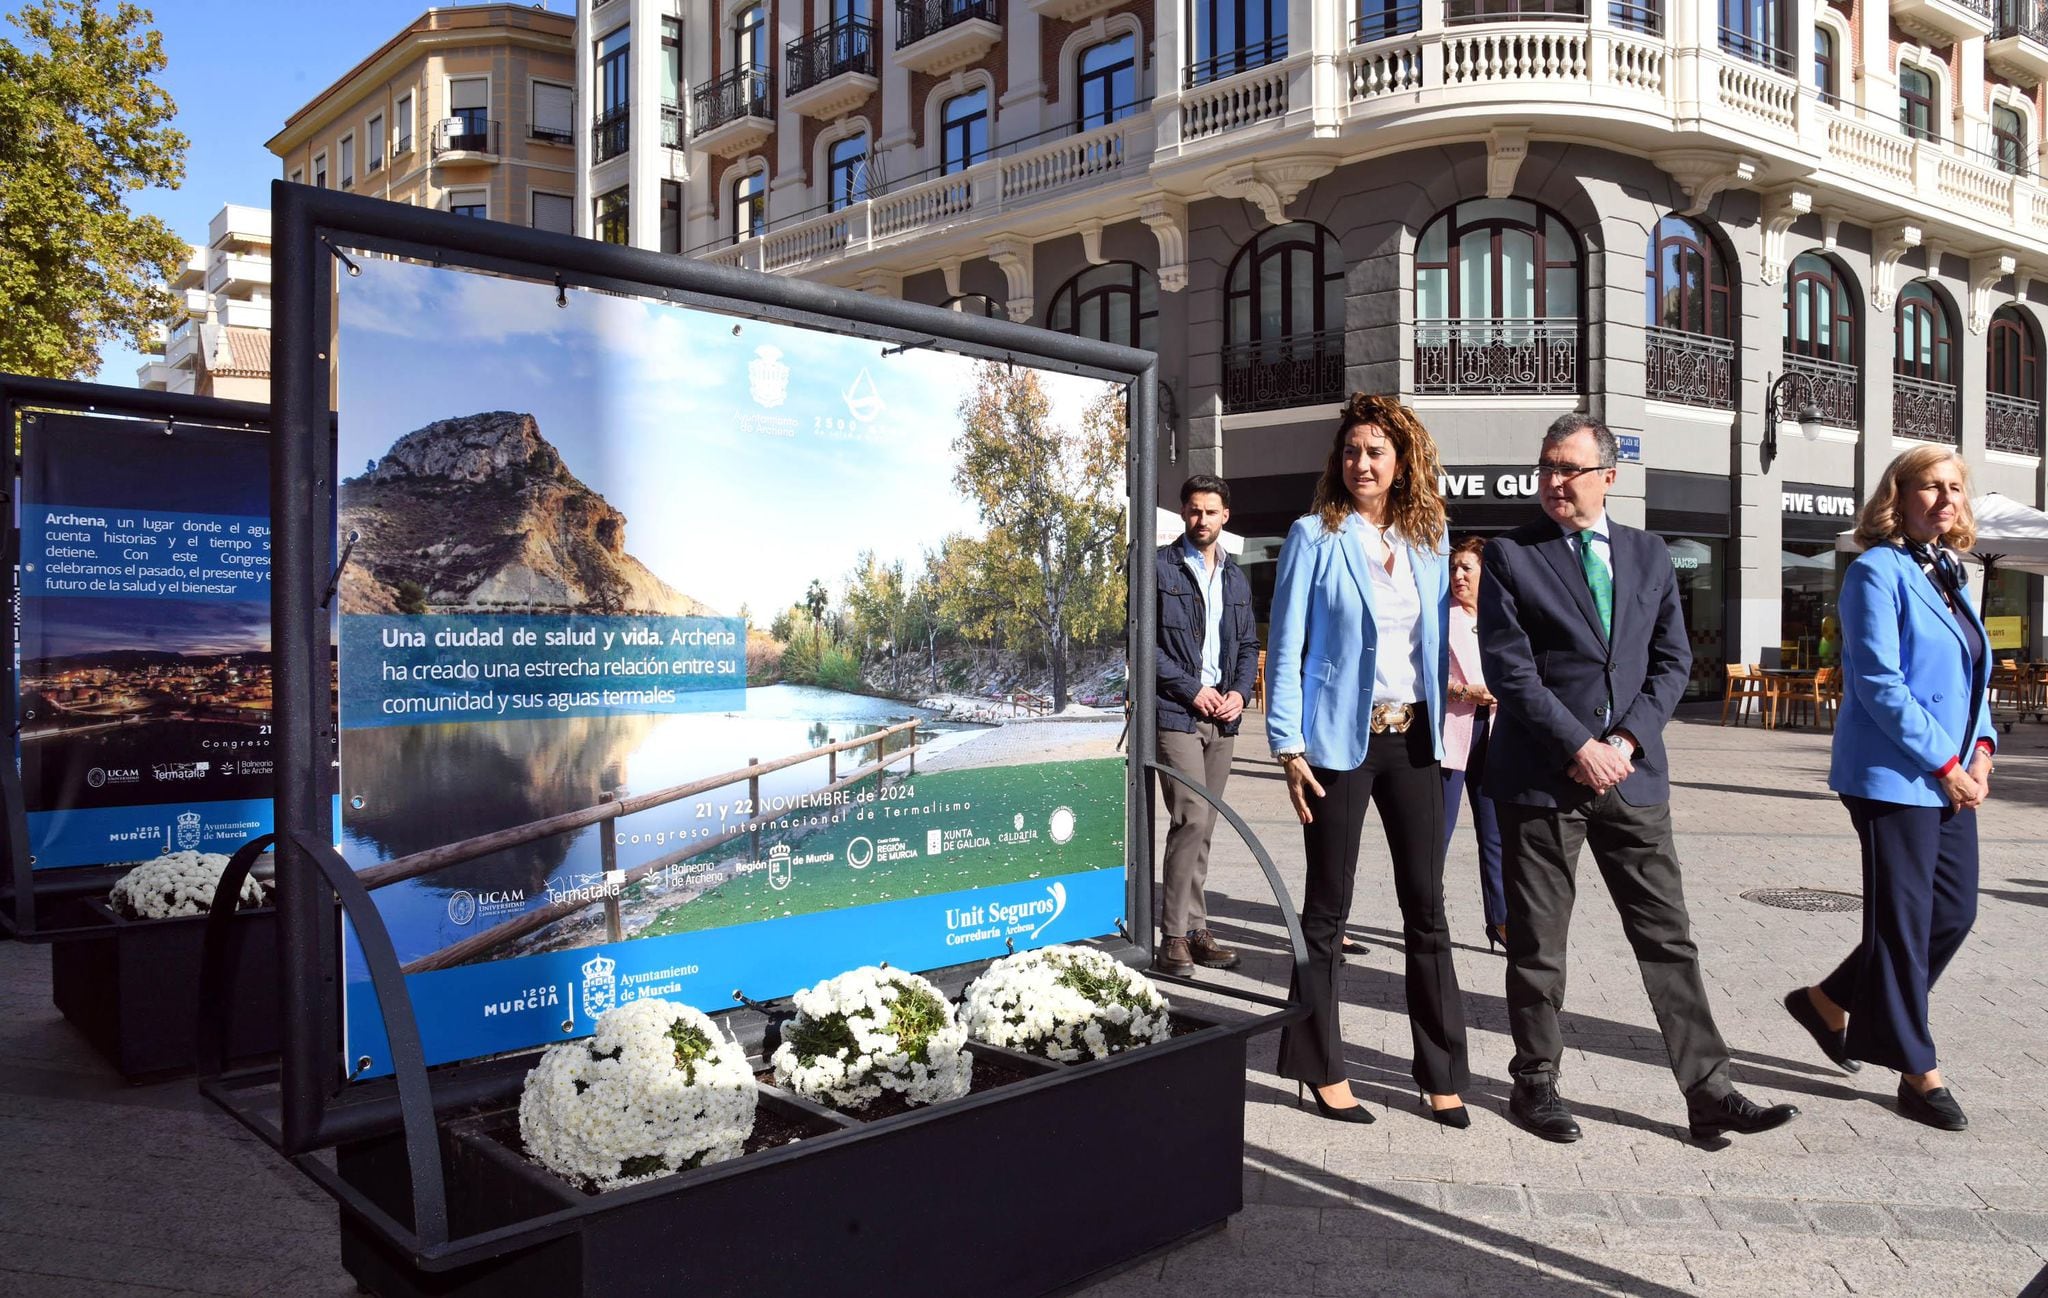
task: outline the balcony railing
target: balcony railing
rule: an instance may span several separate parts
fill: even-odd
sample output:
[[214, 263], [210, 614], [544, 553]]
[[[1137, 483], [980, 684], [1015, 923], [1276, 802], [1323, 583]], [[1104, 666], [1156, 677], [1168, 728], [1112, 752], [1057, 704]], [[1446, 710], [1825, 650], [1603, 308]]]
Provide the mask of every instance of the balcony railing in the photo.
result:
[[593, 124], [592, 133], [593, 162], [601, 162], [625, 154], [630, 147], [630, 106], [620, 106], [600, 115]]
[[1418, 32], [1421, 25], [1421, 5], [1419, 0], [1395, 0], [1365, 5], [1354, 25], [1354, 44], [1360, 44]]
[[1222, 358], [1224, 409], [1231, 412], [1271, 409], [1341, 400], [1345, 390], [1345, 331], [1341, 328], [1225, 347]]
[[1762, 36], [1724, 27], [1720, 31], [1720, 44], [1723, 51], [1736, 58], [1767, 68], [1785, 75], [1794, 75], [1795, 61], [1793, 52], [1776, 44]]
[[1785, 353], [1781, 359], [1786, 372], [1800, 374], [1806, 381], [1806, 391], [1822, 414], [1824, 423], [1841, 428], [1861, 429], [1861, 371], [1855, 364], [1794, 353]]
[[431, 153], [437, 157], [448, 153], [463, 152], [495, 155], [500, 131], [500, 122], [464, 115], [443, 119], [435, 124]]
[[1895, 374], [1893, 381], [1894, 393], [1892, 431], [1894, 435], [1951, 445], [1958, 443], [1958, 390], [1955, 384]]
[[1610, 23], [1616, 28], [1647, 36], [1660, 36], [1662, 31], [1661, 0], [1609, 0]]
[[997, 0], [898, 0], [899, 34], [896, 48], [903, 49], [952, 27], [976, 19], [1001, 23], [1001, 7]]
[[1575, 393], [1580, 390], [1580, 321], [1575, 318], [1513, 318], [1505, 319], [1418, 319], [1415, 332], [1415, 391], [1420, 394], [1458, 394], [1465, 395]]
[[536, 122], [529, 125], [529, 135], [531, 139], [546, 143], [562, 145], [573, 145], [573, 130], [568, 126], [554, 126]]
[[2048, 48], [2048, 11], [2033, 0], [2001, 0], [1997, 7], [1993, 38], [2022, 37]]
[[1190, 63], [1186, 73], [1186, 86], [1192, 88], [1284, 60], [1288, 52], [1288, 38], [1284, 32], [1259, 42], [1216, 54]]
[[1445, 15], [1446, 26], [1455, 26], [1511, 22], [1540, 22], [1583, 21], [1587, 13], [1585, 0], [1448, 0]]
[[856, 18], [842, 18], [797, 40], [789, 42], [786, 48], [785, 94], [795, 95], [842, 74], [853, 73], [872, 76], [877, 74], [878, 29], [873, 22]]
[[1986, 398], [1986, 428], [1988, 449], [2018, 454], [2039, 456], [2042, 450], [2042, 403], [2034, 400], [1990, 393]]
[[662, 147], [672, 149], [680, 149], [685, 147], [686, 132], [683, 106], [675, 102], [661, 104]]
[[769, 69], [757, 66], [743, 66], [735, 68], [694, 92], [696, 132], [701, 136], [731, 122], [747, 117], [771, 117], [770, 101], [773, 79]]
[[1646, 329], [1646, 395], [1651, 399], [1715, 409], [1732, 409], [1734, 405], [1734, 345], [1729, 339], [1655, 326]]

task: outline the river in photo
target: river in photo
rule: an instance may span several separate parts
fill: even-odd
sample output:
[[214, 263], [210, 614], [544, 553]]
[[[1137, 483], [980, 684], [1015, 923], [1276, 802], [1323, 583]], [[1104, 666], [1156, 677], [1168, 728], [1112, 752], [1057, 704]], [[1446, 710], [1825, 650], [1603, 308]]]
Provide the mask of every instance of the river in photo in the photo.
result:
[[[744, 711], [493, 721], [347, 730], [342, 741], [343, 852], [355, 868], [593, 805], [605, 794], [640, 795], [863, 735], [917, 717], [921, 741], [942, 747], [981, 729], [938, 720], [935, 713], [898, 700], [785, 684], [747, 689]], [[595, 885], [601, 870], [599, 826], [590, 826], [460, 864], [374, 892], [401, 962], [409, 962], [548, 902], [549, 893]], [[620, 820], [617, 865], [621, 870], [724, 832], [744, 822], [746, 779]], [[822, 756], [759, 777], [761, 803], [812, 793], [828, 785], [828, 759]], [[837, 753], [840, 777], [875, 761], [870, 748]], [[362, 976], [358, 956], [351, 951], [352, 976]]]

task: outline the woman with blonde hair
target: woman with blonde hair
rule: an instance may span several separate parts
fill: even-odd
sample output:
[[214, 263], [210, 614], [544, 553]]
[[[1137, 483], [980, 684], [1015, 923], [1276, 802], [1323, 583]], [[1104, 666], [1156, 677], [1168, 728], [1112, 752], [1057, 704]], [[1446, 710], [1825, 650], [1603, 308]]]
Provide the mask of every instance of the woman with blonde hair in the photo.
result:
[[1869, 1061], [1901, 1072], [1896, 1104], [1904, 1116], [1943, 1130], [1963, 1130], [1968, 1118], [1942, 1081], [1929, 1024], [1929, 993], [1975, 922], [1978, 873], [1976, 808], [1987, 798], [1996, 742], [1988, 704], [1990, 653], [1984, 624], [1971, 602], [1958, 553], [1970, 550], [1977, 536], [1965, 465], [1951, 448], [1931, 445], [1908, 450], [1893, 461], [1859, 516], [1856, 537], [1866, 550], [1847, 570], [1839, 600], [1843, 689], [1829, 780], [1848, 810], [1861, 846], [1865, 901], [1862, 941], [1821, 983], [1787, 993], [1785, 1006], [1831, 1060], [1849, 1072]]
[[1366, 805], [1376, 805], [1390, 850], [1405, 939], [1407, 1001], [1414, 1047], [1414, 1077], [1434, 1120], [1446, 1127], [1470, 1126], [1459, 1094], [1469, 1083], [1464, 1020], [1443, 902], [1443, 790], [1439, 769], [1447, 678], [1447, 533], [1436, 447], [1413, 411], [1391, 398], [1359, 393], [1345, 405], [1310, 513], [1293, 523], [1280, 555], [1269, 634], [1266, 731], [1303, 829], [1307, 865], [1301, 924], [1308, 948], [1307, 982], [1291, 992], [1309, 1006], [1309, 1018], [1284, 1030], [1279, 1051], [1279, 1072], [1313, 1089], [1317, 1111], [1332, 1120], [1365, 1123], [1373, 1117], [1352, 1093], [1344, 1067], [1338, 988], [1339, 938], [1351, 904]]

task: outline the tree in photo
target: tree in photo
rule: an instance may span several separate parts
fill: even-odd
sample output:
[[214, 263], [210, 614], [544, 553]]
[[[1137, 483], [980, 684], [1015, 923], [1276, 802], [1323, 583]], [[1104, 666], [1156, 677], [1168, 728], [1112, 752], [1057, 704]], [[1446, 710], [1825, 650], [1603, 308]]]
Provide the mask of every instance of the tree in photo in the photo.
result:
[[26, 39], [21, 45], [0, 33], [0, 303], [0, 371], [63, 379], [93, 376], [102, 344], [121, 338], [141, 349], [153, 327], [169, 321], [174, 303], [167, 284], [188, 254], [187, 245], [158, 218], [129, 212], [128, 195], [155, 186], [174, 188], [184, 179], [185, 136], [170, 126], [176, 106], [153, 78], [165, 65], [161, 39], [149, 12], [124, 1], [110, 7], [97, 0], [36, 0], [8, 18]]
[[975, 387], [959, 408], [963, 427], [953, 446], [960, 460], [954, 484], [976, 504], [994, 542], [999, 533], [1031, 567], [1027, 605], [1050, 665], [1054, 711], [1067, 706], [1067, 672], [1079, 613], [1102, 605], [1102, 593], [1093, 587], [1113, 578], [1123, 546], [1127, 428], [1124, 391], [1110, 388], [1085, 408], [1077, 430], [1056, 425], [1037, 374], [1027, 369], [986, 362], [977, 367]]

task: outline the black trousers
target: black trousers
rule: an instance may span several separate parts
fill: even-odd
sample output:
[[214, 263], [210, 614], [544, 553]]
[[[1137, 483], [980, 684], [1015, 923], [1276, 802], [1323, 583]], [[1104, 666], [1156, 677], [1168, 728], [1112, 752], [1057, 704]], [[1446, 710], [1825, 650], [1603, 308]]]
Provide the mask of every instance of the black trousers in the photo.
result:
[[1301, 921], [1308, 950], [1307, 985], [1293, 984], [1289, 995], [1309, 1004], [1309, 1019], [1285, 1028], [1278, 1050], [1281, 1075], [1320, 1087], [1345, 1079], [1339, 997], [1339, 942], [1351, 905], [1367, 803], [1377, 806], [1391, 854], [1406, 953], [1406, 995], [1414, 1049], [1413, 1077], [1421, 1089], [1433, 1094], [1461, 1094], [1469, 1085], [1465, 1024], [1443, 901], [1443, 785], [1426, 727], [1415, 724], [1406, 734], [1382, 733], [1371, 738], [1365, 763], [1349, 772], [1311, 768], [1325, 796], [1308, 795], [1313, 821], [1303, 829], [1307, 868]]
[[1865, 903], [1862, 941], [1820, 985], [1824, 995], [1849, 1012], [1847, 1049], [1852, 1057], [1914, 1075], [1932, 1071], [1939, 1063], [1929, 1027], [1929, 993], [1972, 928], [1976, 914], [1979, 865], [1975, 810], [1905, 805], [1844, 796], [1861, 845]]
[[1728, 1050], [1713, 1020], [1689, 923], [1672, 837], [1668, 803], [1636, 808], [1612, 789], [1572, 809], [1496, 803], [1504, 840], [1504, 878], [1508, 915], [1506, 994], [1516, 1051], [1509, 1068], [1516, 1081], [1555, 1079], [1564, 1047], [1557, 1019], [1565, 998], [1567, 940], [1576, 892], [1576, 864], [1582, 846], [1588, 845], [1619, 911], [1680, 1088], [1688, 1098], [1715, 1099], [1729, 1091]]

